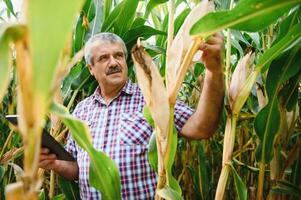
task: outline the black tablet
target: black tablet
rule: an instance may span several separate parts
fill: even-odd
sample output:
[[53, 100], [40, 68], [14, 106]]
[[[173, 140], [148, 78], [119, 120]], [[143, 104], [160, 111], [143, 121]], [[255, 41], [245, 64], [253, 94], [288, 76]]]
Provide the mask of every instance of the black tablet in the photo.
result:
[[[57, 157], [58, 160], [72, 161], [76, 161], [75, 160], [72, 155], [63, 148], [61, 144], [56, 141], [45, 129], [43, 129], [42, 136], [42, 142], [41, 146], [49, 149], [51, 153], [54, 153]], [[18, 125], [18, 115], [6, 115], [6, 119], [11, 123], [16, 126]]]

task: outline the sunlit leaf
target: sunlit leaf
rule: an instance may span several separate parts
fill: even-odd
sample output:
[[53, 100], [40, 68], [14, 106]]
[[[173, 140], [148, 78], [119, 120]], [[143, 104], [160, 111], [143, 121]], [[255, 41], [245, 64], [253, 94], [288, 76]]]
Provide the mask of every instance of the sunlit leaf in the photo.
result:
[[300, 4], [301, 0], [292, 0], [288, 1], [278, 0], [240, 0], [237, 4], [232, 10], [228, 11], [219, 11], [214, 13], [210, 13], [197, 21], [193, 26], [189, 32], [193, 35], [200, 35], [203, 37], [207, 37], [223, 29], [230, 28], [245, 31], [253, 32], [258, 31], [266, 27], [292, 8], [297, 5]]
[[[27, 19], [30, 43], [29, 48], [31, 57], [32, 69], [32, 80], [29, 86], [27, 87], [32, 88], [33, 96], [32, 102], [35, 106], [38, 121], [46, 114], [46, 107], [51, 103], [50, 91], [58, 62], [58, 59], [67, 43], [67, 40], [71, 35], [73, 24], [78, 11], [83, 4], [83, 0], [67, 1], [54, 0], [46, 3], [39, 0], [33, 0], [28, 2], [28, 11]], [[43, 23], [40, 22], [42, 18]]]

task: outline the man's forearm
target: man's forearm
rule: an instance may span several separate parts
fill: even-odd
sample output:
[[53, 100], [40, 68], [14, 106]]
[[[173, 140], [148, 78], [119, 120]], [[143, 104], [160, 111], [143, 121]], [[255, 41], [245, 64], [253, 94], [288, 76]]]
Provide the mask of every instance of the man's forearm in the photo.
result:
[[222, 103], [224, 95], [224, 82], [222, 68], [220, 70], [213, 72], [206, 70], [204, 83], [200, 99], [195, 113], [192, 115], [184, 126], [181, 132], [187, 137], [198, 139], [210, 137], [216, 131], [222, 107]]
[[56, 160], [57, 164], [55, 168], [53, 169], [56, 173], [65, 178], [72, 181], [74, 180], [78, 180], [79, 170], [77, 162], [64, 161], [60, 160]]

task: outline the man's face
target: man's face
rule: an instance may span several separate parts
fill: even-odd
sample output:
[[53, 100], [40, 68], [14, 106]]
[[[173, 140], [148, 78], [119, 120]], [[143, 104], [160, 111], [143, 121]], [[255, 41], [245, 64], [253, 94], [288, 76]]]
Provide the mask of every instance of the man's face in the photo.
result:
[[109, 43], [103, 42], [105, 43], [96, 44], [92, 49], [92, 65], [88, 65], [91, 74], [95, 77], [99, 84], [106, 89], [114, 88], [120, 86], [124, 85], [127, 80], [127, 76], [128, 70], [125, 56], [123, 50], [122, 45], [118, 43]]

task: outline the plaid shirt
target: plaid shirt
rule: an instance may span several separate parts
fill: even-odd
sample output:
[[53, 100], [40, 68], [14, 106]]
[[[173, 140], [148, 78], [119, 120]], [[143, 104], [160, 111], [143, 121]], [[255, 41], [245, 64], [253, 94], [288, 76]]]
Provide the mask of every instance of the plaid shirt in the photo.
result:
[[[142, 111], [144, 104], [144, 98], [138, 86], [128, 81], [118, 96], [107, 106], [100, 94], [99, 86], [94, 93], [89, 97], [80, 102], [74, 110], [73, 115], [87, 123], [90, 129], [91, 134], [94, 147], [99, 150], [104, 152], [114, 160], [118, 167], [121, 180], [122, 195], [123, 199], [153, 199], [155, 194], [156, 182], [156, 174], [151, 168], [148, 162], [148, 145], [152, 132], [152, 128], [143, 116]], [[77, 160], [79, 168], [79, 182], [80, 194], [82, 199], [101, 199], [101, 194], [89, 184], [89, 155], [82, 149], [76, 145], [72, 137], [68, 137], [66, 148]], [[175, 109], [175, 122], [177, 130], [179, 131], [194, 111], [181, 102], [177, 102]]]

